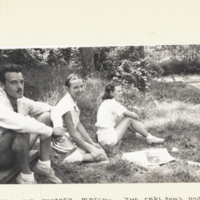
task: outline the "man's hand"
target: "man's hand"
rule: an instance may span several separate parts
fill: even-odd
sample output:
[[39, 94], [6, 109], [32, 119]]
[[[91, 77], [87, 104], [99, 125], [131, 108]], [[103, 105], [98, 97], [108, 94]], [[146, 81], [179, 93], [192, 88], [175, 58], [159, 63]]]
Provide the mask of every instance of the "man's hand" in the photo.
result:
[[64, 133], [66, 132], [63, 128], [59, 127], [57, 127], [53, 129], [53, 134], [52, 135], [56, 136], [60, 136], [61, 137], [66, 135]]
[[53, 134], [52, 132], [53, 139], [55, 142], [59, 142], [59, 141], [64, 135], [65, 137], [67, 136], [63, 133], [67, 132], [62, 128], [60, 127], [57, 127], [53, 129]]

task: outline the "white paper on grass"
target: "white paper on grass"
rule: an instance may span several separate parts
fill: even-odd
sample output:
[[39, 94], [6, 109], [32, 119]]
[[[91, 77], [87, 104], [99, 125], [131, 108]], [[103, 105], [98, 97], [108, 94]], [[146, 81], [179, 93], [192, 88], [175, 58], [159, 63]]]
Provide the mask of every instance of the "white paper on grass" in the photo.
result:
[[167, 163], [172, 161], [175, 160], [168, 152], [166, 148], [161, 148], [163, 149], [154, 149], [139, 151], [135, 152], [123, 153], [122, 159], [124, 159], [136, 164], [144, 167], [159, 166], [159, 165]]

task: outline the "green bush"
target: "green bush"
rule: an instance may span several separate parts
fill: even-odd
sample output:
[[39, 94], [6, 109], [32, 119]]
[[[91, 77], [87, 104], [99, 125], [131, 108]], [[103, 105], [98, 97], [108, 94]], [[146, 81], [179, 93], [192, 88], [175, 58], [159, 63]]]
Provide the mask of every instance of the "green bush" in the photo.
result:
[[149, 81], [151, 76], [155, 77], [160, 76], [163, 72], [163, 71], [158, 64], [150, 59], [145, 59], [145, 60], [140, 58], [139, 47], [133, 46], [135, 47], [120, 47], [104, 48], [100, 48], [99, 51], [98, 62], [95, 64], [97, 65], [96, 69], [102, 72], [103, 76], [110, 80], [116, 77], [117, 78], [127, 85], [138, 88], [141, 91], [146, 91], [149, 87]]

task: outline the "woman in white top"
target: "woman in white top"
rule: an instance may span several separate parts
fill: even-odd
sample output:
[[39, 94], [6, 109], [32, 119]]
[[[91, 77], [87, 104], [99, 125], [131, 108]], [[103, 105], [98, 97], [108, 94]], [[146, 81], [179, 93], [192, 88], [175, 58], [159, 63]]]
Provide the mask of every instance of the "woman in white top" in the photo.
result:
[[121, 84], [116, 82], [110, 82], [105, 88], [105, 92], [102, 98], [104, 100], [100, 106], [98, 110], [97, 117], [97, 123], [95, 124], [98, 129], [97, 134], [98, 139], [99, 143], [106, 147], [111, 147], [116, 145], [123, 137], [128, 127], [132, 132], [136, 133], [134, 132], [136, 132], [140, 134], [144, 137], [145, 137], [148, 143], [163, 143], [165, 139], [158, 138], [148, 133], [140, 122], [138, 122], [138, 115], [135, 113], [128, 110], [123, 106], [119, 103], [123, 96], [122, 87], [121, 89]]
[[58, 128], [65, 129], [69, 134], [72, 139], [78, 147], [78, 149], [64, 159], [63, 163], [67, 163], [87, 161], [104, 161], [108, 159], [104, 151], [100, 145], [92, 140], [82, 124], [79, 119], [80, 111], [77, 105], [77, 101], [79, 101], [83, 96], [84, 89], [83, 86], [83, 80], [79, 75], [75, 74], [70, 74], [67, 78], [65, 85], [67, 90], [67, 94], [63, 97], [55, 107], [52, 112], [51, 116], [54, 126], [54, 128]]

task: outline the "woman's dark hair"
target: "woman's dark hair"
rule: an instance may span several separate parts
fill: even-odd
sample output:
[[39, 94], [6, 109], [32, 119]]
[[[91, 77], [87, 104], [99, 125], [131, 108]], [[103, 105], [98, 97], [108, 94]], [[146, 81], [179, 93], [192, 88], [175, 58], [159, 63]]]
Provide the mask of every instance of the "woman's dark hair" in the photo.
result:
[[6, 80], [5, 74], [8, 72], [18, 72], [16, 73], [22, 72], [22, 67], [20, 65], [12, 64], [7, 64], [0, 66], [0, 80], [4, 85]]
[[82, 79], [82, 77], [78, 74], [72, 74], [68, 75], [68, 76], [65, 82], [65, 86], [70, 87], [70, 80]]
[[108, 99], [112, 99], [113, 97], [110, 93], [110, 92], [114, 92], [116, 86], [121, 86], [120, 82], [112, 81], [107, 85], [106, 85], [104, 94], [102, 98], [104, 100]]

